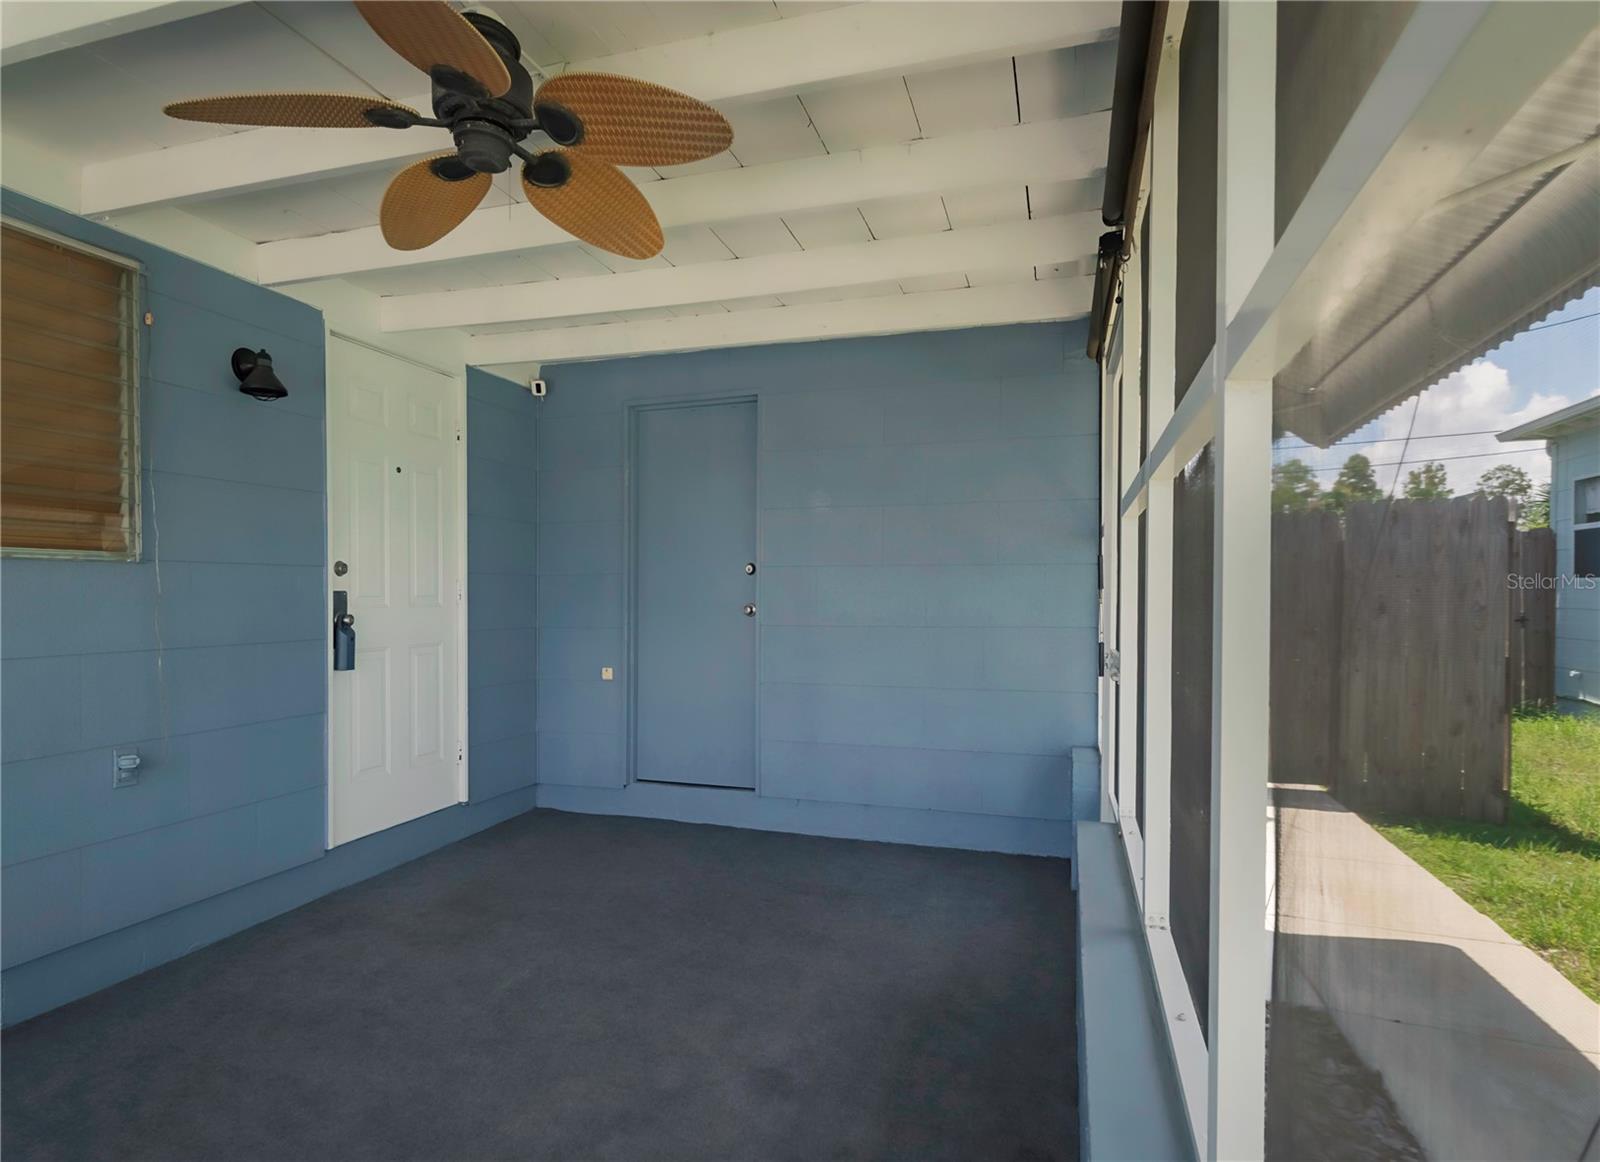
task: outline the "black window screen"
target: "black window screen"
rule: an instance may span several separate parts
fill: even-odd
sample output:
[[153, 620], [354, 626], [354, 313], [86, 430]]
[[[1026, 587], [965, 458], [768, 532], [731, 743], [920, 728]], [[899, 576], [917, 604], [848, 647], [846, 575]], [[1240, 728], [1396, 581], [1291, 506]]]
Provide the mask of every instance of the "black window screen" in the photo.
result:
[[1178, 176], [1176, 271], [1177, 290], [1175, 347], [1176, 397], [1180, 402], [1214, 344], [1216, 307], [1217, 119], [1218, 18], [1215, 4], [1195, 4], [1189, 8], [1180, 50]]
[[1600, 526], [1574, 530], [1574, 575], [1582, 578], [1600, 577]]
[[1214, 487], [1212, 448], [1208, 445], [1174, 480], [1174, 558], [1172, 690], [1170, 909], [1171, 931], [1203, 1032], [1208, 1034], [1209, 921]]
[[1412, 15], [1413, 3], [1394, 0], [1304, 0], [1278, 6], [1275, 236], [1280, 237], [1395, 42]]

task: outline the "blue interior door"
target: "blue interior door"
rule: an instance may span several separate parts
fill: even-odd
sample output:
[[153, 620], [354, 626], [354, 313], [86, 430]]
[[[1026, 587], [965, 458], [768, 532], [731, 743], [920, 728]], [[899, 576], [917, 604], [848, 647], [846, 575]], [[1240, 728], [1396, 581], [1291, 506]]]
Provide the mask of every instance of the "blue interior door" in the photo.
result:
[[635, 775], [638, 780], [743, 788], [755, 787], [756, 650], [758, 617], [752, 613], [757, 581], [748, 568], [756, 561], [756, 404], [740, 402], [642, 410], [635, 428]]

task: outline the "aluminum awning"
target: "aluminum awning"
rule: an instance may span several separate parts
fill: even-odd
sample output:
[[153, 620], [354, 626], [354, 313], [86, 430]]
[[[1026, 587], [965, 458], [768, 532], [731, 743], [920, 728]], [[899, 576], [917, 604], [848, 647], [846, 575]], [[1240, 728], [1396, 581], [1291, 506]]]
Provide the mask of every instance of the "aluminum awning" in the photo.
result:
[[1600, 283], [1600, 30], [1590, 34], [1500, 130], [1467, 169], [1457, 189], [1415, 224], [1403, 241], [1377, 261], [1315, 336], [1275, 378], [1276, 410], [1282, 427], [1323, 448], [1409, 399]]

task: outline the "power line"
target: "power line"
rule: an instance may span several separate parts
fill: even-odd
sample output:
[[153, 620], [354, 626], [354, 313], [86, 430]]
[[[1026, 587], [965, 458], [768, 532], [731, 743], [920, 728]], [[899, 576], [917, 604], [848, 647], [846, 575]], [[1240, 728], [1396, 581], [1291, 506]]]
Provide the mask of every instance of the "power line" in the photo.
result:
[[[1410, 436], [1410, 440], [1457, 438], [1470, 436], [1498, 434], [1501, 429], [1480, 430]], [[1366, 445], [1389, 442], [1403, 442], [1409, 437], [1393, 437], [1363, 440], [1351, 440], [1341, 441], [1329, 446], [1328, 450], [1357, 445]], [[1289, 447], [1313, 448], [1318, 446], [1308, 443], [1303, 443]]]
[[1600, 317], [1600, 312], [1592, 312], [1587, 314], [1530, 327], [1523, 333], [1527, 333], [1551, 328], [1573, 322]]
[[[1373, 468], [1442, 462], [1478, 458], [1497, 457], [1538, 452], [1544, 452], [1545, 448], [1514, 449], [1476, 454], [1468, 454], [1386, 462], [1371, 462], [1368, 467]], [[1308, 468], [1311, 472], [1338, 472], [1343, 470], [1344, 464], [1326, 467]]]

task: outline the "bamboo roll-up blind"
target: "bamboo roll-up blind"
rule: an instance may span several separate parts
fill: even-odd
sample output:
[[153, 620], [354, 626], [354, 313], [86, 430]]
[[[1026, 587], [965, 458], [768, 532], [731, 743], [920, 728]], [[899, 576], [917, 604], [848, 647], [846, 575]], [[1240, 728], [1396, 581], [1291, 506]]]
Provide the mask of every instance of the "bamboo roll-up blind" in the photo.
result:
[[0, 549], [13, 553], [132, 556], [137, 553], [136, 270], [111, 259], [5, 223], [0, 229]]

